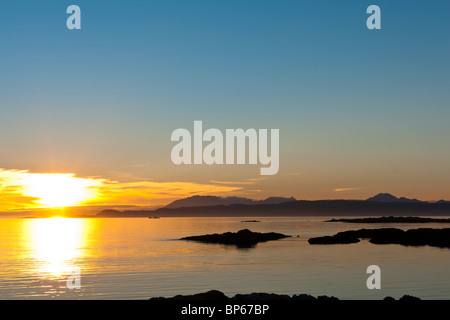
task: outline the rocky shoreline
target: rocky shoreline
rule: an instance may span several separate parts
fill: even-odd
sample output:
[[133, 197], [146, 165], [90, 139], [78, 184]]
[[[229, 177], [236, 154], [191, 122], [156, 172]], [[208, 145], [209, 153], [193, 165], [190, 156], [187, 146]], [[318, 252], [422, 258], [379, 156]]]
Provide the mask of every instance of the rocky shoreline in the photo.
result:
[[[174, 300], [181, 301], [179, 300], [194, 301], [339, 301], [337, 297], [323, 295], [316, 297], [306, 294], [301, 294], [289, 296], [285, 294], [263, 293], [237, 294], [230, 298], [220, 291], [216, 290], [211, 290], [206, 292], [190, 295], [177, 295], [173, 297], [165, 298], [167, 297], [154, 297], [149, 300]], [[398, 301], [410, 301], [421, 300], [420, 298], [407, 295], [403, 295]], [[389, 296], [382, 299], [385, 301], [394, 301], [396, 300]]]
[[402, 217], [386, 216], [381, 217], [357, 218], [348, 218], [334, 219], [323, 221], [326, 222], [335, 222], [356, 223], [450, 223], [450, 219], [440, 218], [434, 218], [412, 217]]
[[411, 229], [406, 231], [394, 228], [382, 228], [380, 229], [364, 229], [340, 232], [332, 236], [328, 236], [311, 238], [308, 240], [309, 244], [315, 245], [318, 244], [345, 244], [356, 243], [360, 241], [360, 239], [370, 239], [369, 242], [375, 244], [398, 244], [406, 246], [425, 246], [425, 245], [443, 248], [450, 248], [450, 228], [438, 229], [425, 228]]

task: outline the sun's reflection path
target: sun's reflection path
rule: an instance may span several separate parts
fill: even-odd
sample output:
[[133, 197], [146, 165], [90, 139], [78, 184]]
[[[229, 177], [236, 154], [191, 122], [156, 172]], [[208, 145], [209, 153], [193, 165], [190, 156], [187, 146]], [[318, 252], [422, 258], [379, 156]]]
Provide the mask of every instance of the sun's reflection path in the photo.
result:
[[55, 278], [65, 277], [70, 274], [75, 267], [80, 267], [75, 264], [76, 260], [81, 257], [85, 239], [84, 235], [86, 219], [61, 218], [56, 217], [54, 218], [35, 219], [31, 220], [30, 240], [32, 251], [32, 255], [36, 262], [36, 270], [44, 276]]

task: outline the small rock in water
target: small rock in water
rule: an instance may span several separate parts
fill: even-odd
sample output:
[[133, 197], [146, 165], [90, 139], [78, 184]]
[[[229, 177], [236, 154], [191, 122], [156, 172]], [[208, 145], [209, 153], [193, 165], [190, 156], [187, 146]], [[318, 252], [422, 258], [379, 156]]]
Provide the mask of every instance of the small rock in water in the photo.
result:
[[181, 240], [189, 240], [202, 242], [207, 243], [217, 243], [231, 245], [235, 245], [241, 248], [247, 248], [252, 247], [258, 243], [267, 241], [276, 240], [284, 238], [291, 237], [280, 233], [269, 232], [271, 233], [265, 233], [253, 232], [247, 229], [243, 229], [235, 233], [228, 232], [221, 234], [210, 234], [197, 236], [193, 236], [181, 238]]

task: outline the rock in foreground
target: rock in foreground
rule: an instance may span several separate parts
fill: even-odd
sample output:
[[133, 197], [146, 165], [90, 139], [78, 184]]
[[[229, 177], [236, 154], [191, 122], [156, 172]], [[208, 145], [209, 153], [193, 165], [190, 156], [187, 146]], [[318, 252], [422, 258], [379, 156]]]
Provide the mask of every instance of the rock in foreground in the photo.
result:
[[202, 293], [190, 295], [177, 295], [173, 297], [168, 298], [160, 297], [151, 298], [150, 300], [171, 300], [210, 301], [222, 301], [226, 300], [231, 301], [287, 301], [291, 300], [304, 301], [327, 300], [340, 300], [336, 297], [320, 296], [316, 298], [310, 295], [304, 294], [290, 296], [285, 294], [263, 293], [237, 294], [233, 297], [229, 297], [220, 291], [216, 290], [210, 290], [210, 291]]
[[229, 245], [235, 245], [241, 248], [246, 248], [251, 247], [255, 245], [260, 242], [275, 240], [290, 237], [290, 236], [278, 233], [270, 232], [272, 233], [263, 233], [253, 232], [247, 229], [243, 229], [235, 233], [228, 232], [221, 234], [212, 234], [196, 236], [192, 236], [181, 238], [181, 240], [189, 240], [202, 242], [207, 243], [217, 243]]
[[[207, 292], [191, 295], [176, 295], [176, 296], [167, 298], [163, 297], [157, 297], [149, 299], [151, 300], [175, 300], [198, 301], [225, 301], [223, 300], [232, 301], [335, 301], [339, 300], [337, 297], [323, 295], [316, 297], [306, 294], [302, 294], [290, 296], [285, 294], [263, 293], [237, 294], [230, 298], [220, 291], [216, 290], [212, 290]], [[407, 300], [422, 300], [419, 298], [405, 295], [399, 299], [400, 301]], [[396, 300], [393, 297], [387, 297], [383, 300], [390, 301]]]

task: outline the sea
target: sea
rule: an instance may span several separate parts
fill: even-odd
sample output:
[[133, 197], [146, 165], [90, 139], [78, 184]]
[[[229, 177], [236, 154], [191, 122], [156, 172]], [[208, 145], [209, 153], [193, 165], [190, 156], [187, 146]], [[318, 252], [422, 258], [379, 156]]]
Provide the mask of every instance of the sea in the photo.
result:
[[[450, 249], [426, 246], [416, 247], [392, 244], [386, 245], [371, 244], [366, 239], [356, 244], [334, 245], [310, 245], [307, 240], [312, 237], [331, 235], [341, 231], [365, 228], [446, 228], [450, 225], [436, 223], [418, 224], [389, 223], [363, 224], [327, 222], [328, 217], [193, 217], [149, 219], [145, 218], [57, 218], [27, 219], [0, 218], [0, 299], [143, 299], [200, 293], [212, 290], [220, 290], [228, 296], [257, 292], [291, 295], [295, 294], [326, 295], [346, 299], [380, 300], [388, 296], [398, 299], [406, 294], [425, 299], [450, 299]], [[233, 245], [209, 244], [178, 239], [188, 236], [238, 231], [243, 229], [259, 232], [279, 232], [292, 237], [260, 243], [250, 248], [239, 248]], [[381, 289], [368, 289], [367, 282], [369, 276], [367, 270], [370, 265], [379, 265]], [[242, 222], [255, 219], [260, 222]]]

